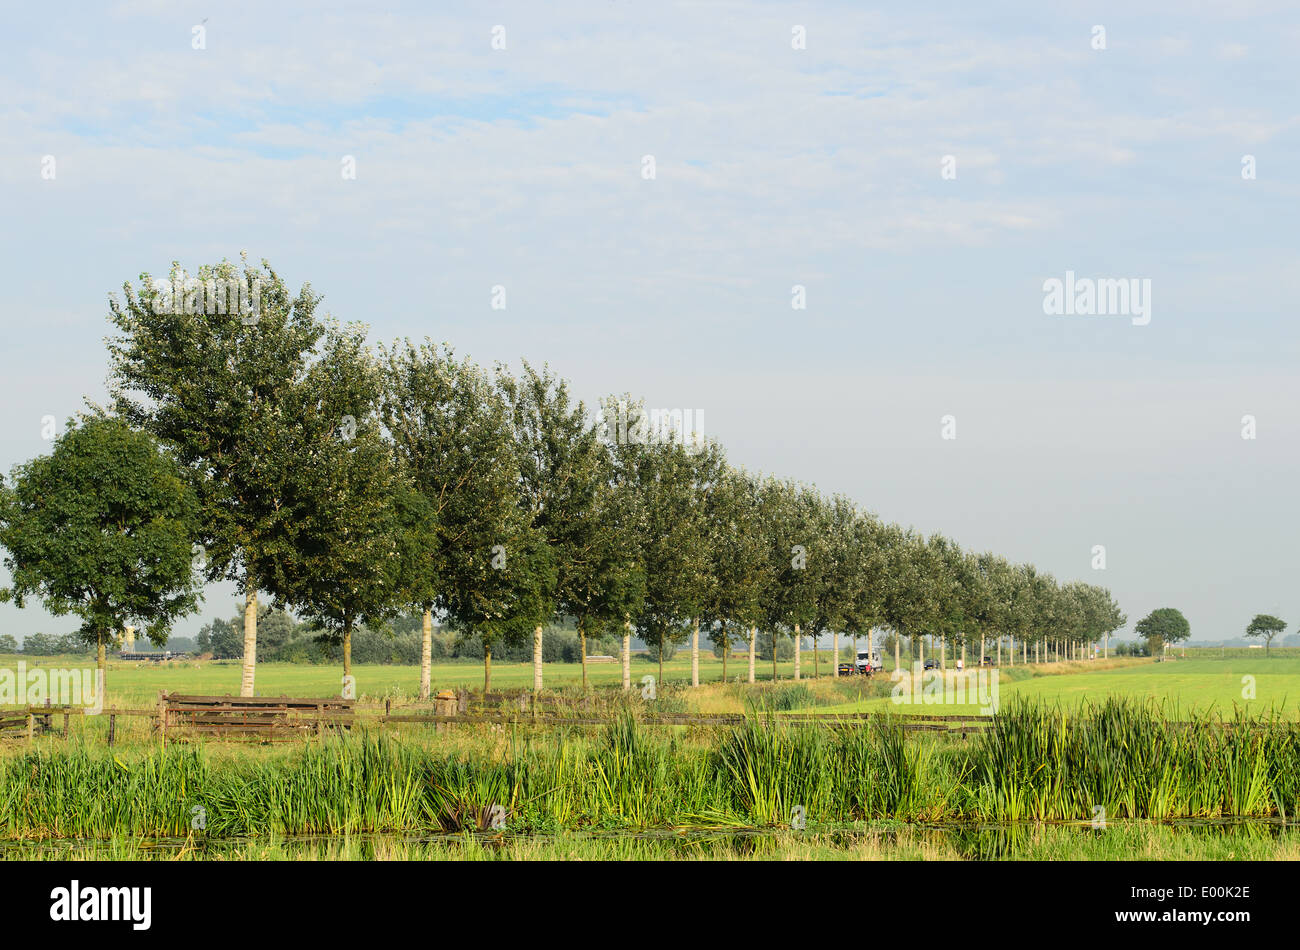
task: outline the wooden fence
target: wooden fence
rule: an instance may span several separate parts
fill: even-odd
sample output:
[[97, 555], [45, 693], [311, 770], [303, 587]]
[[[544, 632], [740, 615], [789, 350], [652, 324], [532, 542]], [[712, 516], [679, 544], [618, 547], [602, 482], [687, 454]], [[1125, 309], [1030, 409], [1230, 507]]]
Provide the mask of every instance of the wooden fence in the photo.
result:
[[[352, 727], [431, 726], [440, 730], [457, 726], [491, 725], [505, 727], [602, 727], [620, 720], [608, 711], [583, 712], [595, 705], [592, 697], [543, 696], [534, 702], [530, 692], [477, 694], [462, 690], [441, 692], [427, 704], [411, 704], [394, 711], [391, 700], [367, 706], [337, 698], [197, 696], [162, 693], [155, 709], [105, 709], [102, 714], [108, 721], [108, 745], [114, 745], [118, 716], [147, 718], [165, 745], [168, 738], [251, 739], [265, 741], [302, 738]], [[789, 712], [772, 714], [773, 721], [792, 724], [813, 722], [855, 727], [886, 717], [907, 732], [939, 733], [964, 738], [981, 733], [994, 724], [993, 716], [866, 712], [852, 713]], [[70, 716], [86, 713], [80, 708], [32, 706], [0, 712], [0, 738], [28, 739], [40, 734], [55, 734], [51, 717], [62, 714], [62, 736], [68, 736]], [[653, 713], [648, 709], [636, 719], [645, 726], [692, 727], [737, 727], [753, 715], [724, 713]], [[1207, 724], [1170, 722], [1176, 728]], [[1229, 719], [1221, 724], [1232, 728], [1238, 724]], [[1260, 729], [1267, 723], [1245, 723]]]

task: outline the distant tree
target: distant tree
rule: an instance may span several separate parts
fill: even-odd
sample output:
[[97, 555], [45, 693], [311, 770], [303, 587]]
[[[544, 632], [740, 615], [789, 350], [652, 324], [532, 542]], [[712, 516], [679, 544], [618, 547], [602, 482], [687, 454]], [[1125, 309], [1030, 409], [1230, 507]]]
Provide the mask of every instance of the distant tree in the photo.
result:
[[23, 654], [33, 656], [50, 656], [59, 653], [59, 638], [53, 635], [38, 632], [28, 635], [23, 641]]
[[198, 594], [190, 553], [197, 527], [195, 521], [196, 500], [173, 461], [148, 434], [133, 430], [121, 418], [91, 416], [69, 427], [55, 442], [53, 452], [14, 469], [11, 487], [0, 485], [0, 543], [8, 552], [5, 562], [12, 575], [12, 587], [0, 590], [0, 600], [13, 599], [21, 608], [28, 597], [38, 597], [51, 614], [80, 616], [82, 641], [95, 646], [101, 678], [106, 666], [106, 649], [126, 624], [135, 622], [157, 646], [165, 645], [172, 621], [196, 610]]
[[1286, 623], [1278, 617], [1271, 615], [1262, 614], [1254, 616], [1246, 631], [1246, 637], [1261, 637], [1265, 640], [1266, 656], [1268, 653], [1271, 640], [1285, 629]]
[[19, 647], [17, 641], [11, 634], [0, 635], [0, 654], [15, 654], [19, 652]]
[[1136, 624], [1135, 631], [1147, 641], [1149, 651], [1152, 656], [1156, 656], [1166, 643], [1173, 643], [1188, 639], [1190, 632], [1190, 625], [1182, 613], [1174, 608], [1160, 608], [1153, 611]]
[[[242, 657], [244, 642], [242, 631], [242, 619], [238, 616], [232, 620], [217, 618], [202, 628], [199, 635], [201, 652], [212, 652], [214, 659], [238, 659]], [[203, 649], [204, 641], [208, 646]]]

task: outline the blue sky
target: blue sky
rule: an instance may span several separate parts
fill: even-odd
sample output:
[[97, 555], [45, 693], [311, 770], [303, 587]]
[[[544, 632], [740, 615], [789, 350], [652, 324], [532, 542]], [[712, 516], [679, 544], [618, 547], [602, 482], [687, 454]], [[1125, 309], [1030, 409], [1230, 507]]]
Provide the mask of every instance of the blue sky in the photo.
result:
[[[127, 3], [16, 10], [0, 46], [0, 186], [4, 199], [0, 469], [45, 451], [40, 418], [63, 418], [104, 393], [106, 294], [139, 274], [248, 254], [269, 259], [293, 284], [310, 281], [334, 316], [368, 322], [374, 339], [430, 335], [483, 362], [549, 361], [589, 402], [610, 391], [640, 392], [654, 405], [698, 409], [735, 463], [845, 492], [882, 516], [1112, 589], [1132, 621], [1159, 605], [1183, 608], [1198, 639], [1238, 636], [1257, 611], [1300, 621], [1293, 585], [1300, 393], [1295, 377], [1300, 122], [1295, 87], [1300, 17], [1287, 3], [1013, 4], [700, 3], [640, 5], [606, 1], [574, 4], [302, 5]], [[1042, 282], [1065, 275], [1152, 280], [1152, 321], [1136, 327], [1125, 317], [1044, 315]], [[76, 622], [0, 606], [0, 630], [68, 631]], [[212, 587], [203, 615], [229, 614], [230, 589]], [[1090, 568], [1093, 544], [1107, 546], [1107, 570]], [[1240, 438], [1242, 415], [1258, 418], [1257, 439]], [[807, 310], [790, 309], [793, 285], [806, 286]], [[957, 440], [939, 438], [945, 414], [957, 417]], [[507, 287], [507, 310], [489, 307], [496, 284]], [[1254, 155], [1258, 177], [1242, 179], [1242, 156]], [[357, 159], [356, 180], [339, 175], [345, 155]], [[806, 50], [791, 49], [793, 27], [806, 28]], [[956, 158], [956, 179], [940, 177], [943, 156]], [[641, 177], [642, 156], [655, 156], [656, 178]], [[206, 49], [191, 48], [194, 25], [204, 25]], [[41, 178], [44, 155], [56, 160], [55, 179]], [[490, 46], [496, 25], [505, 27], [506, 49]]]

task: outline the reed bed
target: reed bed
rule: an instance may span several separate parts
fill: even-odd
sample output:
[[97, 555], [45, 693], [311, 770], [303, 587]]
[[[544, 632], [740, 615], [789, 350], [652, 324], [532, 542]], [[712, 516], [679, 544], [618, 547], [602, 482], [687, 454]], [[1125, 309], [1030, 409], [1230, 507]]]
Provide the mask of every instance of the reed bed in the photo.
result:
[[770, 712], [755, 713], [739, 726], [687, 730], [644, 725], [630, 711], [602, 729], [467, 729], [470, 734], [356, 734], [255, 752], [221, 743], [105, 749], [92, 743], [47, 742], [0, 759], [0, 840], [202, 836], [208, 839], [504, 830], [508, 833], [587, 830], [786, 828], [801, 815], [811, 830], [861, 822], [927, 823], [1206, 819], [1292, 819], [1300, 802], [1300, 733], [1282, 719], [1200, 718], [1181, 726], [1160, 706], [1115, 700], [1071, 709], [1008, 703], [985, 734], [965, 740], [928, 734], [909, 736], [886, 714], [857, 725], [782, 721]]

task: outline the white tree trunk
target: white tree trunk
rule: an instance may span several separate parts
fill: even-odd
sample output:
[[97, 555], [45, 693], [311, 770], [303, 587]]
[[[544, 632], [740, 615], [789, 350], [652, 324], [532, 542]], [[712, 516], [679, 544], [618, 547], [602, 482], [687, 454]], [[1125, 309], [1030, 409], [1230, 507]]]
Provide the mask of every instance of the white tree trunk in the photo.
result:
[[630, 620], [625, 622], [625, 631], [622, 642], [622, 683], [624, 691], [630, 689], [630, 654], [631, 624]]
[[1104, 653], [1103, 658], [1108, 660], [1108, 633], [1104, 637]]
[[535, 692], [540, 692], [543, 688], [543, 669], [542, 665], [543, 649], [543, 629], [542, 625], [537, 625], [534, 630], [533, 653], [533, 688]]
[[756, 639], [757, 630], [756, 626], [751, 626], [748, 648], [748, 683], [755, 684]]
[[697, 618], [694, 623], [691, 646], [692, 686], [699, 687], [699, 622]]
[[257, 593], [251, 575], [247, 580], [248, 588], [244, 613], [244, 653], [242, 663], [241, 688], [240, 693], [241, 697], [254, 697], [257, 637]]
[[422, 625], [421, 666], [419, 699], [423, 701], [428, 700], [431, 690], [431, 646], [432, 626], [431, 611], [427, 609], [423, 612]]
[[[800, 680], [801, 663], [800, 634], [800, 624], [794, 624], [794, 680]], [[774, 640], [774, 656], [775, 654], [775, 638]]]
[[833, 634], [833, 646], [835, 657], [834, 655], [833, 670], [833, 678], [838, 678], [839, 658], [839, 632]]

